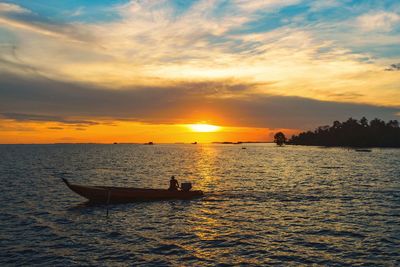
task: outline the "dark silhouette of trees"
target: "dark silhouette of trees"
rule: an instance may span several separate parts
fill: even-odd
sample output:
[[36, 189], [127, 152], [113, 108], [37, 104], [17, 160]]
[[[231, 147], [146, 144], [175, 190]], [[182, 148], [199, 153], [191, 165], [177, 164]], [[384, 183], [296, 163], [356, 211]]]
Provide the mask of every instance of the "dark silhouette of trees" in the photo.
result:
[[279, 132], [275, 134], [274, 137], [274, 141], [277, 145], [281, 146], [286, 143], [286, 139], [287, 140], [285, 136], [282, 132]]
[[369, 122], [365, 117], [358, 120], [351, 118], [344, 122], [334, 121], [332, 126], [321, 126], [313, 131], [309, 131], [303, 132], [298, 135], [295, 135], [286, 143], [294, 145], [335, 146], [358, 147], [400, 147], [400, 128], [398, 120], [391, 120], [386, 123], [382, 120], [375, 118]]

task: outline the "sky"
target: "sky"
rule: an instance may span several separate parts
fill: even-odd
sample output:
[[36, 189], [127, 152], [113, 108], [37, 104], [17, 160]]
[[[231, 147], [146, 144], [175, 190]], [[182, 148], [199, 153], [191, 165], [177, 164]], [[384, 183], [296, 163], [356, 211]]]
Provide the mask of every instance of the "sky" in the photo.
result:
[[[14, 1], [0, 1], [0, 143], [155, 142], [270, 141], [275, 132], [283, 131], [287, 136], [351, 117], [359, 119], [364, 116], [370, 119], [377, 117], [385, 120], [400, 119], [400, 0], [316, 0], [247, 0], [215, 1], [210, 0], [140, 1], [82, 0], [72, 1], [18, 0]], [[207, 124], [219, 126], [210, 131], [200, 131], [191, 124]]]

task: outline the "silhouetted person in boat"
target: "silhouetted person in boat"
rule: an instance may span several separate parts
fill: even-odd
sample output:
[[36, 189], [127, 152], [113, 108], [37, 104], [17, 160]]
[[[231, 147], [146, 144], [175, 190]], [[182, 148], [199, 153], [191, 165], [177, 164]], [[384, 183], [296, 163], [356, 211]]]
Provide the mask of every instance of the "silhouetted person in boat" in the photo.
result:
[[178, 182], [175, 178], [174, 176], [171, 176], [169, 189], [167, 190], [176, 191], [177, 191], [179, 187], [179, 183]]

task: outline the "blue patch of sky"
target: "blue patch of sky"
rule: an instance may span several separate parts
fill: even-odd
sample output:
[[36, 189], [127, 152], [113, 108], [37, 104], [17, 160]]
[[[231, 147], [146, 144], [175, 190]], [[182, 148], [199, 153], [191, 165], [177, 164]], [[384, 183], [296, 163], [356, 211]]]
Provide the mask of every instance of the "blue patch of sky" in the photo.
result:
[[371, 12], [383, 10], [384, 11], [391, 11], [395, 10], [400, 11], [400, 1], [388, 0], [367, 0], [363, 1], [357, 0], [348, 0], [342, 1], [339, 4], [325, 7], [318, 9], [311, 8], [313, 1], [302, 2], [299, 4], [284, 7], [278, 11], [271, 12], [259, 10], [255, 19], [245, 24], [231, 32], [233, 34], [238, 34], [267, 32], [284, 26], [299, 27], [299, 28], [313, 25], [324, 24], [329, 24], [334, 27], [334, 23], [341, 22], [348, 20], [354, 19], [358, 16]]
[[247, 23], [242, 26], [231, 31], [230, 34], [240, 34], [255, 33], [266, 32], [271, 31], [280, 27], [284, 25], [285, 24], [278, 15], [270, 15], [267, 17], [265, 17], [261, 19]]
[[348, 4], [346, 5], [354, 9], [358, 9], [366, 11], [384, 10], [391, 11], [391, 10], [400, 8], [400, 2], [397, 0], [349, 0], [345, 2]]
[[367, 45], [360, 47], [353, 47], [353, 52], [358, 53], [367, 53], [373, 55], [374, 57], [381, 58], [396, 58], [400, 57], [400, 46], [396, 44], [391, 44], [389, 45], [378, 45], [380, 46], [374, 45]]
[[16, 4], [29, 10], [41, 17], [50, 20], [60, 22], [71, 22], [75, 21], [82, 22], [97, 22], [112, 21], [119, 18], [118, 13], [111, 7], [130, 2], [127, 0], [103, 0], [99, 1], [89, 0], [81, 0], [77, 1], [63, 0], [54, 1], [42, 0], [29, 1], [23, 0], [15, 0], [11, 1], [4, 1], [8, 3]]
[[175, 1], [171, 1], [171, 5], [174, 10], [176, 16], [179, 16], [183, 14], [189, 10], [194, 4], [198, 2], [198, 0], [173, 0]]
[[213, 10], [212, 14], [216, 17], [223, 17], [227, 15], [234, 15], [230, 13], [233, 12], [234, 12], [231, 1], [225, 0], [217, 3], [213, 8]]
[[311, 10], [310, 5], [304, 4], [291, 5], [283, 8], [276, 12], [267, 12], [259, 11], [255, 19], [237, 29], [232, 32], [233, 34], [248, 33], [254, 33], [267, 32], [284, 26], [297, 27], [303, 27], [321, 23], [332, 23], [348, 19], [356, 15], [350, 9], [345, 6], [333, 6], [318, 10]]
[[353, 12], [346, 8], [342, 7], [331, 7], [315, 12], [310, 11], [306, 15], [305, 13], [307, 23], [324, 22], [330, 22], [341, 21], [349, 19], [355, 16]]
[[400, 35], [400, 23], [398, 23], [398, 24], [394, 26], [391, 32], [391, 33], [396, 35]]

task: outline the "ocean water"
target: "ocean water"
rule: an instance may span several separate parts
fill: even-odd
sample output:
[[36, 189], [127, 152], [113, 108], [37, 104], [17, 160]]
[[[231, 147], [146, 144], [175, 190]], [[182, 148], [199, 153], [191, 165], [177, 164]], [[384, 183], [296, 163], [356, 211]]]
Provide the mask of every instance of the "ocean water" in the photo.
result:
[[[24, 266], [28, 265], [49, 266], [81, 265], [102, 266], [284, 266], [313, 265], [336, 266], [400, 266], [400, 149], [375, 149], [370, 153], [362, 153], [347, 149], [293, 146], [277, 147], [270, 144], [217, 145], [119, 145], [0, 145], [0, 183], [1, 187], [0, 238], [0, 266]], [[189, 201], [176, 200], [110, 205], [108, 218], [106, 207], [88, 205], [85, 200], [68, 189], [61, 181], [61, 177], [69, 178], [71, 182], [83, 184], [167, 188], [170, 175], [175, 175], [180, 182], [192, 181], [195, 189], [205, 190], [206, 197]]]

